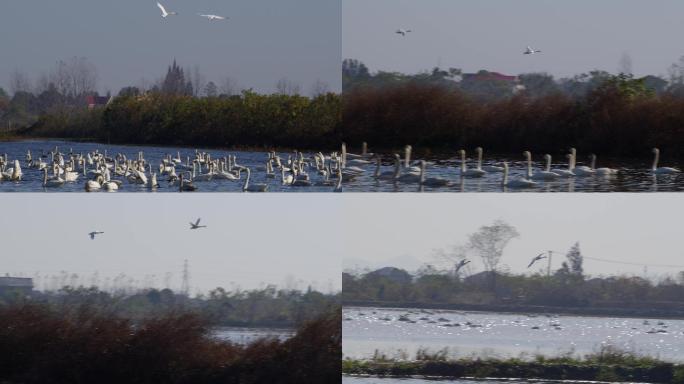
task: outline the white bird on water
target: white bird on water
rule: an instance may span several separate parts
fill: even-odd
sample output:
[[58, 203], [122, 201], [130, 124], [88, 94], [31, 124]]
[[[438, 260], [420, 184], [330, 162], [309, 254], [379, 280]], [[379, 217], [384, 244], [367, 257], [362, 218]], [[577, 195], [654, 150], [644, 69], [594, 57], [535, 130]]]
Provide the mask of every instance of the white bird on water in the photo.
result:
[[198, 14], [199, 16], [204, 17], [211, 21], [216, 20], [223, 20], [227, 19], [227, 17], [211, 14]]
[[527, 46], [526, 50], [522, 53], [528, 55], [537, 53], [541, 53], [541, 50], [535, 50], [529, 46]]
[[178, 13], [176, 12], [167, 12], [167, 11], [163, 5], [159, 2], [157, 2], [157, 6], [159, 7], [162, 12], [162, 17], [165, 18], [168, 16], [173, 15], [178, 15]]
[[91, 240], [94, 240], [96, 236], [97, 235], [105, 233], [102, 231], [94, 231], [87, 234], [90, 236]]
[[191, 227], [189, 228], [192, 230], [202, 228], [206, 228], [206, 225], [199, 225], [201, 218], [198, 218], [195, 223], [190, 222]]
[[412, 31], [409, 29], [399, 29], [394, 33], [398, 34], [402, 34], [400, 35], [404, 36], [408, 33]]

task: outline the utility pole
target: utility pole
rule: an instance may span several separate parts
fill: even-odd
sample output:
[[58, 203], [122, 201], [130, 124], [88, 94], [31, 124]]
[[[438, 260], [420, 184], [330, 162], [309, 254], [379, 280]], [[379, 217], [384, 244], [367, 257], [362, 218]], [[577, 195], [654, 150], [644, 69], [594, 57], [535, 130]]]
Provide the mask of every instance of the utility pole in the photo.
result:
[[547, 260], [548, 258], [547, 267], [547, 278], [550, 278], [551, 270], [552, 257], [553, 251], [549, 250]]
[[189, 283], [189, 277], [190, 279], [189, 272], [188, 262], [187, 259], [184, 262], [182, 277], [181, 293], [186, 296], [188, 296], [190, 288]]

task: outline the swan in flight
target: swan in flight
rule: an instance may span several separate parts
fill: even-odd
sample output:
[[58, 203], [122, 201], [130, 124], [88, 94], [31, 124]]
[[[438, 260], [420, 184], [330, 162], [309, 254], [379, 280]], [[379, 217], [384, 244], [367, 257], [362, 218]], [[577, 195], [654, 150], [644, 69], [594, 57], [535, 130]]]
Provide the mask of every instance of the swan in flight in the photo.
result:
[[651, 171], [654, 174], [674, 174], [682, 172], [678, 169], [670, 167], [658, 167], [659, 158], [659, 154], [660, 152], [658, 148], [653, 148], [654, 158], [654, 159]]
[[94, 240], [96, 236], [97, 235], [105, 233], [102, 231], [93, 231], [88, 234], [92, 241], [93, 240]]
[[223, 20], [227, 19], [227, 17], [211, 14], [198, 14], [199, 16], [207, 18], [209, 21], [218, 20]]
[[410, 30], [410, 29], [399, 29], [394, 33], [404, 36], [408, 33], [413, 31]]
[[160, 9], [162, 13], [162, 17], [165, 18], [168, 16], [173, 15], [178, 15], [178, 13], [176, 12], [167, 12], [167, 11], [163, 5], [159, 2], [157, 2], [157, 5]]
[[458, 273], [466, 264], [470, 263], [470, 260], [465, 259], [461, 259], [458, 264], [455, 265], [455, 271], [453, 272]]
[[534, 263], [538, 261], [546, 258], [545, 254], [543, 253], [542, 253], [533, 258], [530, 263], [529, 263], [527, 268], [530, 268]]
[[198, 218], [195, 223], [189, 222], [191, 223], [189, 223], [191, 227], [189, 228], [192, 230], [202, 228], [206, 228], [206, 225], [199, 225], [201, 218]]
[[535, 50], [529, 46], [527, 46], [526, 50], [522, 53], [528, 55], [529, 55], [537, 53], [541, 53], [541, 50]]

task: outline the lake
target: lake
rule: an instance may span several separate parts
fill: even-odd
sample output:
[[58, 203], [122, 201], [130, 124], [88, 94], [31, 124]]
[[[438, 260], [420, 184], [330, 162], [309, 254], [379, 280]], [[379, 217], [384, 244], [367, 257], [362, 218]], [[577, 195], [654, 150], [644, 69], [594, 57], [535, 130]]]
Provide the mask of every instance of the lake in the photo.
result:
[[286, 340], [294, 335], [294, 329], [272, 328], [258, 328], [236, 327], [215, 327], [212, 331], [213, 336], [218, 339], [228, 341], [239, 344], [247, 344], [262, 338], [277, 338], [281, 340]]
[[602, 345], [611, 345], [621, 349], [674, 362], [684, 362], [684, 320], [604, 317], [556, 316], [413, 309], [390, 309], [345, 307], [343, 311], [343, 356], [353, 358], [371, 358], [376, 350], [389, 357], [413, 359], [418, 348], [426, 348], [435, 352], [447, 347], [451, 357], [532, 357], [536, 354], [555, 356], [566, 354], [578, 357], [597, 351]]
[[[376, 164], [360, 165], [365, 171], [361, 176], [343, 183], [343, 191], [348, 192], [513, 192], [519, 191], [538, 192], [671, 192], [684, 190], [684, 174], [656, 176], [649, 171], [650, 161], [638, 161], [619, 159], [599, 160], [599, 166], [608, 166], [621, 170], [614, 176], [574, 177], [545, 182], [540, 180], [535, 187], [525, 189], [501, 188], [502, 173], [490, 173], [478, 178], [461, 178], [458, 173], [460, 162], [455, 156], [428, 159], [427, 177], [440, 177], [450, 180], [450, 185], [443, 187], [422, 187], [415, 183], [398, 182], [391, 180], [376, 180], [373, 176]], [[28, 149], [36, 159], [41, 154], [47, 154], [56, 147], [63, 153], [85, 154], [96, 150], [111, 156], [120, 153], [129, 158], [137, 158], [138, 152], [142, 151], [145, 158], [157, 173], [162, 158], [169, 154], [174, 158], [179, 152], [182, 159], [195, 156], [195, 148], [112, 145], [58, 141], [17, 141], [13, 142], [0, 142], [0, 154], [7, 154], [11, 166], [14, 159], [20, 159], [24, 176], [21, 182], [0, 181], [0, 192], [84, 192], [85, 179], [81, 175], [76, 182], [69, 182], [58, 188], [42, 188], [43, 172], [36, 169], [28, 168], [24, 160]], [[334, 188], [328, 185], [298, 186], [282, 185], [280, 174], [276, 169], [276, 178], [267, 178], [265, 172], [255, 170], [264, 166], [268, 158], [266, 152], [250, 151], [227, 151], [196, 148], [201, 152], [207, 152], [214, 158], [223, 158], [229, 154], [236, 155], [238, 164], [249, 167], [253, 170], [251, 183], [267, 183], [269, 192], [330, 192]], [[199, 192], [241, 192], [243, 181], [215, 180], [195, 183]], [[509, 161], [511, 172], [509, 178], [513, 179], [524, 175], [526, 169], [522, 157], [493, 156], [488, 154], [483, 165], [498, 165], [503, 160]], [[151, 192], [146, 186], [124, 182], [118, 192]], [[177, 192], [178, 188], [168, 184], [166, 176], [158, 176], [160, 187], [153, 192]], [[380, 172], [393, 171], [392, 154], [384, 154]], [[315, 170], [309, 169], [313, 184], [324, 179]], [[536, 154], [533, 169], [543, 167], [541, 154]], [[660, 162], [665, 166], [680, 166], [667, 160], [663, 155]], [[553, 163], [553, 168], [567, 168], [567, 163]], [[474, 161], [470, 157], [467, 161], [468, 167], [474, 167]], [[290, 153], [279, 153], [285, 161]], [[307, 159], [313, 153], [303, 153]], [[578, 165], [586, 164], [578, 160]], [[121, 176], [112, 178], [122, 180]]]

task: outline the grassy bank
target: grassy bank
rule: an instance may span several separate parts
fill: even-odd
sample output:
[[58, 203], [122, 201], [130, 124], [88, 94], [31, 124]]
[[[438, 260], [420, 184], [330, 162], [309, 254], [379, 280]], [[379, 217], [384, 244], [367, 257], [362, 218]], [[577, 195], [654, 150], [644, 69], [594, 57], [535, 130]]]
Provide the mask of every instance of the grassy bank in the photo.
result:
[[42, 305], [28, 304], [0, 307], [0, 382], [7, 383], [223, 383], [326, 383], [340, 381], [341, 340], [340, 310], [334, 310], [302, 325], [293, 337], [285, 341], [270, 338], [259, 340], [247, 345], [240, 345], [213, 339], [207, 322], [199, 316], [189, 313], [175, 312], [134, 323], [129, 320], [110, 316], [84, 306], [68, 311], [58, 311]]
[[518, 359], [465, 359], [451, 360], [446, 357], [446, 352], [429, 353], [425, 351], [419, 351], [414, 361], [393, 360], [380, 356], [370, 360], [343, 360], [343, 374], [401, 377], [422, 376], [426, 377], [457, 378], [510, 378], [556, 380], [567, 380], [662, 383], [684, 383], [684, 365], [678, 365], [647, 357], [642, 357], [606, 346], [598, 352], [579, 358], [564, 357], [548, 358], [539, 355], [533, 361]]

